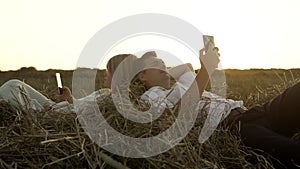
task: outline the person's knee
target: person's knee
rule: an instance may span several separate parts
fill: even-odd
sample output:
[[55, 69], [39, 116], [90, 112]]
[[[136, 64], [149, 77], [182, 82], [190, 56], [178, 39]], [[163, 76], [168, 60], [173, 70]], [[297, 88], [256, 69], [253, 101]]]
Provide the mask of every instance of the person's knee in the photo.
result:
[[292, 93], [293, 93], [293, 95], [299, 96], [300, 94], [300, 81], [294, 85], [293, 86], [288, 88], [286, 91]]
[[300, 80], [299, 82], [294, 85], [294, 86], [299, 93], [300, 91]]
[[18, 86], [24, 85], [25, 83], [21, 81], [16, 79], [11, 79], [13, 80], [10, 80], [3, 84], [3, 86], [17, 87]]

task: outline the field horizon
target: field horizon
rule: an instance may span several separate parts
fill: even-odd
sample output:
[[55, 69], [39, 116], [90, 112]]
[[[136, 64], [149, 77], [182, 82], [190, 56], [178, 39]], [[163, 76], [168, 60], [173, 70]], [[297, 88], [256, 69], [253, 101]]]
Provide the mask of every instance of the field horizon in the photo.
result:
[[[70, 69], [56, 68], [40, 69], [38, 69], [33, 66], [23, 66], [25, 67], [21, 67], [18, 69], [2, 70], [0, 68], [0, 72], [11, 72], [23, 70], [33, 70], [42, 72], [47, 71], [55, 70], [62, 71], [73, 71], [77, 69], [84, 69], [101, 70], [105, 70], [105, 68], [94, 68], [82, 67], [78, 67], [74, 69]], [[222, 70], [246, 70], [244, 71], [251, 70], [295, 70], [300, 69], [300, 68], [225, 68]], [[170, 68], [172, 68], [172, 66], [167, 67]], [[194, 69], [197, 70], [199, 69]]]
[[[199, 127], [204, 120], [199, 115], [197, 122], [188, 135], [183, 141], [172, 149], [160, 155], [143, 159], [136, 159], [117, 156], [105, 151], [100, 147], [92, 143], [88, 136], [82, 129], [78, 121], [76, 114], [72, 113], [38, 112], [16, 110], [1, 102], [0, 107], [3, 115], [0, 126], [2, 147], [0, 149], [0, 166], [18, 166], [18, 168], [109, 168], [122, 164], [120, 168], [161, 168], [160, 165], [167, 169], [180, 168], [270, 168], [275, 168], [272, 163], [271, 157], [266, 154], [261, 155], [253, 149], [242, 144], [241, 140], [226, 129], [221, 126], [218, 129], [205, 144], [197, 144], [198, 140]], [[253, 69], [249, 70], [227, 69], [225, 71], [226, 79], [227, 97], [236, 100], [242, 100], [245, 106], [249, 108], [255, 105], [268, 101], [280, 93], [285, 89], [300, 81], [300, 69]], [[20, 80], [28, 84], [55, 102], [59, 102], [57, 89], [55, 77], [56, 72], [61, 73], [63, 85], [72, 88], [72, 80], [73, 70], [60, 70], [52, 69], [44, 71], [39, 71], [32, 67], [13, 71], [0, 72], [0, 86], [9, 80], [14, 79]], [[109, 123], [121, 132], [134, 137], [138, 137], [150, 131], [157, 132], [163, 131], [172, 121], [172, 117], [164, 116], [160, 118], [161, 122], [150, 124], [150, 126], [133, 123], [123, 119], [118, 112], [109, 109], [110, 104], [104, 104], [104, 109], [108, 109], [106, 114]], [[97, 69], [95, 83], [96, 89], [102, 88], [104, 70]], [[88, 78], [94, 78], [88, 73], [95, 70], [85, 68], [88, 72], [82, 76], [82, 81]]]
[[[224, 70], [226, 78], [227, 88], [227, 97], [237, 100], [243, 100], [246, 106], [251, 106], [262, 103], [273, 97], [284, 89], [300, 80], [300, 68], [294, 69], [277, 69], [249, 69], [245, 70], [239, 69], [226, 69]], [[50, 97], [56, 94], [57, 89], [56, 84], [55, 73], [60, 73], [62, 78], [63, 85], [72, 88], [72, 82], [73, 70], [50, 69], [46, 70], [38, 70], [33, 67], [23, 67], [18, 70], [10, 71], [0, 71], [0, 85], [4, 84], [7, 81], [13, 79], [17, 79], [22, 81], [30, 85], [34, 88], [55, 100], [55, 98]], [[103, 81], [104, 69], [77, 68], [87, 71], [84, 78], [95, 78], [95, 77], [91, 77], [90, 71], [96, 71], [96, 77], [95, 81], [96, 90], [103, 88]], [[265, 90], [269, 90], [267, 97], [262, 97]]]

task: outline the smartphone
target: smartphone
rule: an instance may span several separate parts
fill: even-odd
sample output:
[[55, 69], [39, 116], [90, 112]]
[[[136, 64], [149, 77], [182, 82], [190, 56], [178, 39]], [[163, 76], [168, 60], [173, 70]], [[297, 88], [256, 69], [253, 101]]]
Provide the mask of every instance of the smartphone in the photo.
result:
[[58, 93], [61, 94], [62, 94], [62, 83], [60, 73], [56, 73], [56, 78], [58, 89]]
[[214, 38], [213, 36], [207, 35], [203, 35], [203, 39], [205, 52], [205, 54], [208, 50], [209, 45], [213, 45], [210, 47], [214, 48], [215, 47]]

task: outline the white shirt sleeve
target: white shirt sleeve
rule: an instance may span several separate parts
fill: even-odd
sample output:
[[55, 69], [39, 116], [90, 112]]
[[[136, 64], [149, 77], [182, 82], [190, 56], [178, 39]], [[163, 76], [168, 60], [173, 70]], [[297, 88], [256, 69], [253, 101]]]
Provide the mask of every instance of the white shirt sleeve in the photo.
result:
[[194, 81], [196, 76], [196, 73], [194, 72], [188, 71], [190, 72], [186, 72], [181, 76], [180, 76], [176, 84], [177, 84], [181, 87], [184, 92], [187, 91]]
[[[155, 86], [146, 91], [141, 97], [141, 99], [147, 101], [151, 106], [150, 110], [154, 113], [160, 113], [164, 111], [167, 105], [169, 108], [173, 107], [175, 106], [166, 99], [167, 95], [170, 91], [171, 90], [167, 90], [164, 88], [159, 86]], [[156, 112], [153, 112], [154, 111]]]
[[167, 106], [169, 108], [174, 108], [174, 107], [182, 97], [193, 82], [195, 78], [195, 73], [193, 72], [187, 72], [182, 75], [170, 90], [168, 90], [162, 87], [158, 86], [153, 87], [151, 88], [142, 95], [141, 98], [142, 99], [149, 102], [151, 106], [151, 107], [156, 108], [156, 111], [163, 112]]
[[168, 94], [166, 98], [167, 101], [171, 103], [172, 103], [172, 107], [169, 108], [173, 108], [178, 102], [190, 87], [194, 81], [196, 74], [193, 72], [186, 72], [181, 76], [172, 88]]

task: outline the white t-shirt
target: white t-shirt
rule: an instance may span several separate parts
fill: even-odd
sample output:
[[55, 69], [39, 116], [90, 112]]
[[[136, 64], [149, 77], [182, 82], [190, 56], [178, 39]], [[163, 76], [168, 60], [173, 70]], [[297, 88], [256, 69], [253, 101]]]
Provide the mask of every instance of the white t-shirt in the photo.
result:
[[[200, 134], [199, 141], [203, 143], [204, 141], [208, 139], [213, 132], [221, 121], [225, 119], [230, 113], [232, 109], [243, 106], [243, 101], [235, 101], [230, 99], [222, 98], [222, 97], [210, 92], [204, 91], [200, 100], [197, 107], [198, 107], [196, 111], [207, 114], [207, 118], [206, 119], [203, 127]], [[168, 90], [162, 87], [158, 86], [152, 87], [141, 96], [141, 100], [142, 99], [150, 103], [152, 107], [156, 108], [157, 112], [152, 113], [160, 113], [166, 109], [164, 108], [173, 108], [178, 102], [193, 82], [195, 78], [196, 74], [193, 72], [185, 72], [179, 79], [172, 88]]]

